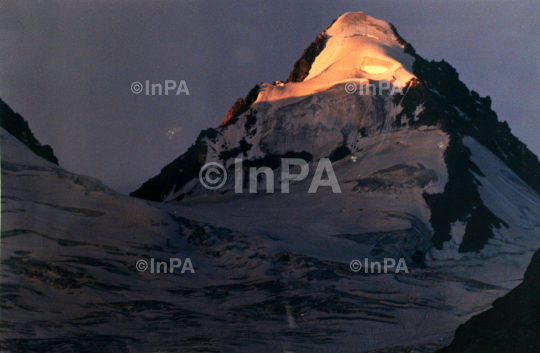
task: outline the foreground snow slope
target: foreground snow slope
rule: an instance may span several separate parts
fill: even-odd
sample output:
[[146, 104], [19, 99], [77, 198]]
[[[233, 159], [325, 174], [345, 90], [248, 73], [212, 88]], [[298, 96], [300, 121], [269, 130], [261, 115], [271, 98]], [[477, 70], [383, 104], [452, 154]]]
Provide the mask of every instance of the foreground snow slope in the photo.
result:
[[[327, 190], [306, 197], [307, 181], [291, 185], [291, 194], [262, 195], [225, 200], [194, 199], [191, 205], [154, 204], [116, 194], [95, 179], [72, 174], [32, 154], [23, 144], [2, 130], [2, 338], [0, 348], [9, 352], [78, 351], [120, 352], [199, 351], [248, 352], [259, 351], [368, 352], [389, 347], [429, 353], [449, 342], [456, 327], [472, 315], [488, 308], [492, 301], [517, 285], [539, 239], [537, 229], [528, 226], [513, 246], [494, 243], [492, 251], [477, 255], [460, 255], [456, 252], [440, 260], [429, 250], [428, 211], [420, 196], [423, 189], [436, 188], [445, 177], [440, 155], [422, 152], [446, 139], [444, 134], [435, 129], [399, 133], [394, 137], [404, 142], [390, 153], [375, 139], [371, 147], [366, 141], [366, 154], [359, 153], [355, 163], [350, 157], [334, 163], [344, 193], [339, 195]], [[385, 257], [406, 257], [410, 273], [367, 274], [351, 272], [349, 261], [368, 257], [372, 262]], [[196, 273], [138, 273], [135, 262], [150, 259], [190, 258]], [[523, 199], [523, 185], [514, 182], [508, 168], [498, 165], [515, 192], [508, 195], [516, 207], [540, 200], [533, 192]], [[428, 268], [411, 260], [411, 253], [420, 249], [426, 249]], [[367, 176], [387, 183], [357, 183]], [[407, 139], [421, 142], [422, 149], [406, 143]], [[509, 230], [505, 238], [517, 236]]]
[[540, 337], [539, 333], [540, 309], [540, 249], [535, 254], [526, 272], [522, 283], [502, 298], [496, 300], [492, 308], [470, 319], [466, 324], [462, 325], [457, 329], [455, 338], [450, 346], [437, 353], [460, 353], [464, 352], [477, 353], [497, 352], [518, 353], [536, 353], [540, 351]]

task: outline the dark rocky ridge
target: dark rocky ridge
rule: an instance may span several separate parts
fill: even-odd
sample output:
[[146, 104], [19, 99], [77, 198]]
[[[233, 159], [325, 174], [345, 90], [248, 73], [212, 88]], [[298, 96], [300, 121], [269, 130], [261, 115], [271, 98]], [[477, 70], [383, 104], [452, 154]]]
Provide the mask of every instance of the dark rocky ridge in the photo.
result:
[[233, 105], [229, 110], [226, 115], [221, 124], [221, 126], [226, 126], [235, 122], [238, 116], [242, 114], [247, 111], [256, 100], [258, 96], [260, 87], [256, 84], [248, 93], [245, 99], [239, 98]]
[[327, 38], [320, 33], [311, 44], [306, 49], [301, 56], [295, 63], [293, 69], [290, 73], [287, 82], [302, 82], [308, 75], [312, 65], [316, 58], [322, 51], [326, 47]]
[[534, 255], [525, 274], [523, 282], [503, 297], [495, 300], [492, 308], [478, 315], [474, 316], [464, 324], [459, 326], [456, 332], [455, 337], [451, 345], [437, 352], [440, 353], [504, 353], [535, 353], [540, 352], [540, 249]]
[[[463, 142], [463, 137], [470, 136], [487, 148], [533, 189], [540, 193], [540, 163], [534, 154], [512, 134], [507, 123], [498, 121], [497, 115], [491, 108], [491, 99], [487, 97], [480, 97], [478, 93], [469, 90], [464, 83], [459, 80], [459, 75], [453, 67], [444, 61], [439, 62], [433, 61], [429, 62], [418, 55], [412, 46], [403, 39], [392, 26], [399, 43], [404, 46], [404, 51], [414, 57], [413, 72], [418, 79], [410, 81], [403, 93], [394, 97], [394, 104], [402, 104], [403, 110], [396, 118], [396, 125], [436, 125], [449, 134], [450, 142], [444, 154], [449, 176], [449, 180], [442, 194], [425, 194], [424, 197], [432, 212], [430, 221], [434, 230], [433, 243], [436, 248], [441, 249], [444, 242], [451, 239], [450, 231], [452, 222], [461, 221], [467, 223], [464, 238], [459, 248], [459, 252], [473, 252], [481, 250], [488, 240], [493, 237], [493, 229], [508, 225], [489, 210], [483, 203], [477, 187], [482, 184], [475, 175], [483, 176], [482, 171], [471, 161], [471, 151]], [[414, 111], [421, 103], [424, 109], [414, 121]]]
[[213, 129], [202, 130], [196, 141], [185, 153], [163, 168], [159, 174], [145, 182], [141, 187], [130, 194], [131, 196], [152, 201], [163, 201], [169, 191], [173, 190], [173, 192], [178, 190], [191, 180], [198, 177], [199, 172], [201, 168], [206, 162], [207, 145], [204, 139], [207, 138], [214, 139], [217, 134], [217, 130]]
[[[323, 33], [318, 35], [315, 39], [305, 50], [300, 57], [295, 63], [292, 70], [289, 75], [287, 82], [302, 82], [308, 75], [312, 65], [317, 57], [324, 49], [326, 45], [328, 39]], [[332, 21], [332, 22], [326, 29], [325, 31], [329, 29], [337, 20], [337, 18]]]
[[[540, 162], [537, 156], [529, 150], [525, 144], [512, 134], [507, 122], [498, 121], [497, 115], [491, 108], [491, 97], [481, 97], [474, 90], [470, 91], [463, 82], [459, 81], [459, 75], [454, 67], [443, 60], [439, 62], [433, 61], [429, 62], [417, 54], [413, 47], [402, 39], [393, 27], [399, 43], [404, 43], [405, 51], [416, 58], [413, 67], [413, 73], [417, 76], [419, 81], [410, 83], [407, 89], [414, 89], [414, 99], [425, 101], [426, 109], [420, 115], [419, 124], [433, 125], [439, 124], [443, 130], [449, 133], [472, 137], [486, 147], [500, 159], [515, 173], [536, 191], [540, 193]], [[402, 102], [404, 109], [403, 115], [407, 115], [410, 119], [416, 106], [407, 102]], [[460, 111], [471, 119], [467, 119], [460, 115]]]
[[[327, 40], [327, 38], [320, 33], [315, 39], [305, 50], [300, 57], [295, 63], [293, 68], [289, 75], [287, 82], [302, 82], [308, 75], [315, 58], [320, 54], [325, 47]], [[236, 118], [248, 110], [257, 98], [260, 89], [259, 85], [257, 85], [249, 91], [245, 99], [239, 98], [238, 99], [229, 110], [226, 115], [221, 124], [221, 126], [226, 126], [235, 121]], [[335, 19], [332, 24], [336, 21]]]
[[15, 112], [0, 98], [0, 126], [23, 143], [32, 151], [37, 155], [53, 163], [58, 165], [58, 160], [54, 153], [52, 148], [48, 145], [41, 145], [35, 137], [30, 129], [27, 121], [19, 114]]

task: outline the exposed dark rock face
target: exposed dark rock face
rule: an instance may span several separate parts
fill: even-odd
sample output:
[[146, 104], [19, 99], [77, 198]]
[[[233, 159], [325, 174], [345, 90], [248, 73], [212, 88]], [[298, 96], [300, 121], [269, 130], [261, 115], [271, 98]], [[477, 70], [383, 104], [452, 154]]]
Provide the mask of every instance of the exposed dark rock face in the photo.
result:
[[508, 228], [508, 224], [496, 216], [484, 205], [478, 189], [481, 184], [475, 177], [473, 173], [484, 176], [478, 167], [470, 160], [471, 152], [463, 143], [459, 134], [450, 134], [450, 142], [444, 155], [449, 179], [442, 194], [423, 194], [424, 198], [431, 210], [431, 217], [430, 221], [434, 230], [432, 241], [436, 248], [442, 249], [443, 242], [451, 240], [451, 224], [457, 221], [466, 222], [465, 234], [459, 248], [459, 252], [472, 252], [481, 250], [488, 240], [494, 236], [493, 228], [499, 229], [502, 225]]
[[345, 145], [341, 145], [334, 150], [329, 157], [330, 161], [333, 162], [340, 160], [344, 158], [352, 153], [350, 149]]
[[226, 126], [236, 121], [237, 117], [247, 111], [256, 100], [258, 96], [260, 87], [256, 84], [248, 93], [245, 99], [239, 98], [233, 105], [229, 110], [226, 115], [221, 124], [221, 126]]
[[449, 347], [442, 349], [438, 353], [499, 353], [535, 353], [540, 352], [540, 249], [535, 254], [525, 274], [523, 282], [505, 296], [496, 300], [492, 308], [472, 318], [457, 329], [454, 340]]
[[153, 201], [162, 201], [166, 196], [165, 192], [178, 190], [191, 180], [198, 177], [199, 172], [201, 168], [206, 162], [207, 146], [204, 138], [214, 139], [218, 131], [214, 129], [208, 129], [201, 132], [195, 143], [182, 155], [166, 166], [161, 171], [158, 175], [150, 179], [146, 182], [138, 189], [129, 195], [132, 196]]
[[[287, 82], [302, 82], [308, 75], [312, 65], [316, 58], [322, 51], [326, 47], [327, 38], [323, 34], [319, 34], [311, 44], [306, 49], [301, 56], [295, 63], [293, 69], [290, 73]], [[326, 28], [329, 29], [337, 20], [337, 18], [332, 21], [332, 23]]]
[[252, 145], [248, 143], [245, 139], [242, 139], [239, 144], [239, 146], [229, 150], [223, 151], [220, 154], [219, 158], [224, 161], [234, 158], [238, 157], [241, 153], [245, 158], [247, 152], [251, 149]]
[[4, 101], [0, 99], [0, 126], [12, 135], [24, 143], [32, 151], [39, 156], [53, 163], [58, 165], [58, 158], [54, 155], [53, 150], [49, 145], [41, 145], [35, 137], [30, 129], [27, 121], [19, 114], [14, 112]]
[[[287, 82], [302, 82], [308, 75], [315, 58], [321, 53], [326, 44], [327, 38], [320, 34], [319, 34], [303, 53], [299, 59], [295, 63], [293, 69], [290, 73]], [[235, 121], [236, 118], [248, 110], [257, 98], [260, 89], [259, 85], [255, 85], [255, 87], [250, 90], [245, 99], [239, 98], [228, 111], [220, 126], [226, 126]], [[336, 21], [335, 19], [332, 24]]]
[[287, 82], [302, 82], [308, 75], [312, 65], [316, 57], [321, 53], [324, 48], [326, 44], [327, 38], [320, 33], [316, 38], [308, 47], [303, 53], [299, 59], [295, 63], [293, 69], [290, 73]]

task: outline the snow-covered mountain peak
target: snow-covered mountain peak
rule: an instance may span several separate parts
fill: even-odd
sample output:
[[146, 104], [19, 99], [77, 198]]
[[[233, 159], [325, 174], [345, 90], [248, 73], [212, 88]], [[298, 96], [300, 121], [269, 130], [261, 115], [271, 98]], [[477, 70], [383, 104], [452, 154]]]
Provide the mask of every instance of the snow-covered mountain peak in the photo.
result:
[[304, 81], [315, 80], [319, 85], [322, 81], [337, 82], [357, 79], [384, 80], [403, 86], [413, 77], [412, 70], [413, 57], [405, 53], [402, 46], [398, 42], [391, 25], [383, 21], [375, 19], [361, 12], [356, 13], [347, 13], [339, 17], [323, 34], [327, 41], [324, 49], [317, 57], [313, 63], [308, 75]]
[[324, 34], [331, 37], [336, 37], [341, 36], [345, 37], [362, 36], [370, 37], [382, 42], [387, 45], [392, 45], [395, 41], [395, 36], [390, 24], [384, 21], [372, 17], [362, 12], [350, 12], [339, 16], [324, 32]]
[[[348, 36], [369, 34], [378, 37], [384, 36], [391, 39], [393, 37], [388, 35], [392, 33], [389, 24], [381, 20], [376, 19], [362, 12], [349, 12], [341, 15], [329, 26], [325, 32], [326, 35], [335, 36], [340, 35], [344, 33]], [[377, 30], [377, 34], [373, 33]]]
[[[144, 184], [131, 195], [157, 201], [187, 201], [207, 197], [213, 193], [200, 185], [199, 175], [205, 163], [218, 163], [232, 171], [236, 158], [244, 160], [243, 180], [247, 180], [248, 167], [270, 167], [279, 176], [279, 158], [302, 158], [315, 164], [324, 157], [334, 163], [338, 182], [349, 185], [352, 180], [358, 180], [360, 187], [341, 190], [356, 200], [377, 199], [396, 181], [379, 182], [379, 173], [397, 170], [431, 170], [438, 176], [425, 183], [408, 182], [399, 177], [400, 185], [417, 185], [415, 197], [404, 197], [406, 208], [385, 204], [384, 209], [393, 208], [429, 220], [432, 231], [431, 240], [435, 250], [445, 252], [448, 245], [452, 248], [450, 256], [482, 251], [494, 238], [515, 226], [497, 203], [482, 194], [481, 186], [488, 183], [479, 180], [482, 176], [498, 174], [494, 169], [487, 173], [488, 167], [475, 159], [483, 153], [474, 141], [494, 155], [507, 169], [501, 175], [513, 173], [538, 194], [540, 190], [540, 161], [511, 132], [506, 123], [498, 121], [489, 97], [483, 98], [460, 81], [457, 70], [444, 61], [438, 62], [425, 60], [398, 33], [394, 26], [361, 13], [348, 13], [339, 18], [310, 44], [295, 63], [287, 81], [257, 86], [235, 104], [220, 127], [203, 131], [189, 150], [164, 168], [161, 173]], [[235, 178], [229, 178], [218, 193], [236, 196]], [[422, 201], [418, 209], [408, 209], [411, 199]], [[384, 81], [393, 82], [392, 89], [380, 90]], [[537, 216], [522, 215], [528, 225]], [[524, 210], [538, 209], [537, 205], [526, 204]], [[343, 195], [335, 204], [340, 204], [347, 198]], [[403, 85], [403, 90], [394, 90], [396, 85]], [[358, 167], [347, 169], [348, 163]], [[264, 190], [264, 182], [261, 178], [260, 187]], [[428, 210], [431, 216], [421, 213]]]
[[[395, 34], [391, 25], [386, 22], [375, 19], [361, 12], [343, 14], [308, 47], [297, 63], [286, 84], [263, 84], [258, 97], [255, 102], [259, 103], [264, 101], [273, 103], [272, 108], [269, 112], [303, 98], [331, 88], [338, 85], [354, 84], [358, 91], [362, 88], [367, 89], [368, 85], [373, 84], [378, 87], [382, 81], [386, 87], [404, 88], [415, 76], [412, 72], [412, 66], [415, 58], [411, 55], [406, 53]], [[223, 123], [229, 122], [227, 117]]]

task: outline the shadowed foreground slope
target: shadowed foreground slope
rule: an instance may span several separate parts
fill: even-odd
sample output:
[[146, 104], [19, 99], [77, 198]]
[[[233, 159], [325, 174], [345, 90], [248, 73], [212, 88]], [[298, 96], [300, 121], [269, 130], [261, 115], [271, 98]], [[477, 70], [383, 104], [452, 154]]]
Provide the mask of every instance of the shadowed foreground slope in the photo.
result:
[[493, 308], [474, 317], [457, 329], [454, 341], [449, 347], [439, 351], [439, 353], [493, 353], [497, 352], [512, 353], [540, 352], [540, 251], [537, 250], [526, 272], [523, 283], [503, 297], [493, 302]]

